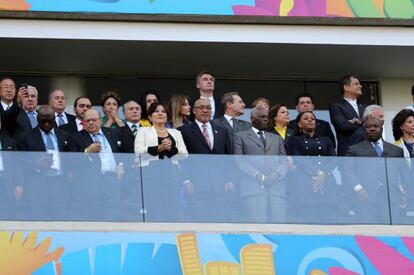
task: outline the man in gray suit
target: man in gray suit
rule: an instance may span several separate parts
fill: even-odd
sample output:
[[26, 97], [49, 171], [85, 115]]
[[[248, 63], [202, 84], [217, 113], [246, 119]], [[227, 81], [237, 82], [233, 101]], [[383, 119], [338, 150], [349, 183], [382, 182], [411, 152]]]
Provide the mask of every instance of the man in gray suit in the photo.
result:
[[240, 178], [240, 195], [243, 199], [247, 221], [254, 222], [285, 222], [286, 218], [286, 189], [282, 179], [285, 176], [287, 168], [286, 154], [284, 144], [281, 138], [274, 134], [264, 131], [267, 127], [269, 118], [266, 110], [262, 107], [257, 107], [252, 109], [251, 116], [252, 127], [247, 131], [236, 133], [235, 138], [234, 153], [238, 155], [252, 155], [250, 156], [237, 156], [236, 163], [243, 175]]
[[239, 119], [239, 116], [243, 115], [245, 110], [245, 104], [240, 96], [237, 92], [230, 92], [223, 95], [221, 102], [224, 107], [224, 111], [225, 113], [223, 117], [215, 119], [211, 122], [214, 124], [218, 124], [226, 129], [230, 138], [230, 142], [232, 153], [234, 149], [234, 137], [235, 133], [250, 130], [251, 126], [249, 122]]
[[[351, 186], [351, 193], [346, 200], [353, 205], [352, 215], [357, 222], [368, 223], [389, 223], [388, 202], [388, 191], [393, 201], [401, 200], [401, 194], [399, 186], [400, 178], [404, 179], [404, 172], [402, 171], [398, 161], [390, 160], [386, 161], [379, 159], [384, 157], [391, 158], [403, 158], [403, 150], [396, 146], [383, 140], [382, 137], [382, 123], [378, 118], [371, 115], [366, 117], [363, 122], [363, 127], [365, 135], [365, 140], [350, 146], [346, 152], [346, 156], [359, 157], [369, 157], [372, 159], [343, 159], [344, 168], [342, 171], [343, 177], [347, 179], [347, 183]], [[387, 190], [387, 180], [390, 183], [389, 190]]]

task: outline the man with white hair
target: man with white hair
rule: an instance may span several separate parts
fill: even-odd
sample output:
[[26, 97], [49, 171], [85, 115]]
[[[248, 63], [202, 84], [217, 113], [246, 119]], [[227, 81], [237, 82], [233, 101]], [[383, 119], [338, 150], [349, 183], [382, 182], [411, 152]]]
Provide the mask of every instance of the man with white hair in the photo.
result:
[[373, 104], [368, 106], [367, 106], [363, 114], [363, 120], [366, 120], [367, 117], [371, 116], [375, 117], [381, 121], [382, 125], [384, 125], [385, 118], [384, 114], [384, 110], [382, 106]]

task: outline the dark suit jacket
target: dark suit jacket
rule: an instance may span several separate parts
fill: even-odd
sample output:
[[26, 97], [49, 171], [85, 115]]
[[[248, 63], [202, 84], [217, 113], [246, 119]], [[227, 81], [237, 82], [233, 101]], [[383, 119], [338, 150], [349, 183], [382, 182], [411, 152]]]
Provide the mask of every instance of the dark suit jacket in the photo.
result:
[[[334, 145], [334, 149], [336, 146], [336, 142], [335, 137], [332, 131], [330, 124], [326, 121], [318, 119], [316, 121], [316, 130], [315, 134], [319, 137], [327, 137], [331, 140], [333, 145]], [[296, 120], [291, 120], [289, 123], [288, 128], [292, 129], [294, 134], [296, 130]]]
[[186, 144], [187, 150], [190, 154], [230, 154], [232, 151], [230, 143], [230, 137], [229, 137], [226, 129], [216, 124], [211, 123], [212, 128], [214, 136], [214, 140], [213, 149], [210, 149], [197, 123], [195, 122], [183, 126], [178, 128], [181, 133], [183, 137], [184, 143]]
[[59, 128], [69, 133], [74, 133], [78, 132], [77, 126], [76, 123], [76, 116], [66, 113], [65, 113], [68, 120], [68, 123], [67, 123], [63, 125], [59, 126]]
[[223, 115], [223, 117], [216, 119], [212, 120], [211, 123], [217, 124], [223, 127], [227, 130], [228, 135], [230, 138], [230, 143], [232, 151], [233, 153], [234, 147], [234, 139], [235, 133], [249, 130], [251, 127], [251, 123], [243, 120], [238, 119], [236, 127], [232, 128], [227, 120]]
[[11, 122], [11, 135], [18, 143], [25, 136], [28, 131], [32, 130], [32, 128], [29, 117], [26, 112], [22, 109], [21, 108], [16, 118], [16, 120]]
[[[385, 202], [377, 202], [374, 200], [378, 200], [378, 196], [385, 198], [386, 196], [386, 186], [388, 181], [396, 187], [398, 186], [395, 182], [398, 182], [400, 168], [396, 167], [397, 162], [391, 160], [386, 162], [385, 159], [377, 157], [374, 147], [371, 142], [365, 140], [349, 147], [346, 156], [357, 157], [367, 157], [367, 159], [346, 158], [341, 161], [344, 166], [342, 172], [342, 176], [350, 186], [352, 188], [357, 185], [360, 184], [367, 190], [374, 202], [383, 204]], [[383, 152], [381, 157], [394, 158], [403, 158], [403, 150], [399, 147], [384, 141]], [[380, 186], [383, 186], [383, 191], [379, 194]]]
[[8, 136], [4, 131], [0, 131], [0, 140], [2, 148], [2, 151], [13, 151], [17, 150], [17, 147], [15, 141]]
[[[93, 141], [90, 135], [86, 130], [82, 130], [82, 131], [72, 134], [69, 139], [69, 151], [74, 152], [83, 152], [87, 147], [93, 143]], [[112, 152], [115, 153], [120, 152], [124, 152], [125, 150], [122, 144], [122, 142], [118, 135], [118, 133], [115, 129], [107, 128], [101, 128], [103, 132], [111, 147]]]
[[355, 111], [353, 107], [343, 98], [338, 102], [334, 103], [330, 106], [329, 111], [331, 121], [335, 129], [338, 142], [338, 147], [337, 151], [339, 156], [343, 156], [347, 151], [348, 147], [361, 141], [364, 140], [364, 136], [363, 129], [362, 125], [353, 124], [348, 121], [354, 118], [358, 118], [362, 121], [362, 116], [366, 106], [359, 103], [358, 102], [359, 116]]
[[18, 116], [21, 109], [15, 101], [14, 103], [9, 110], [5, 111], [0, 103], [0, 110], [2, 129], [6, 130], [8, 135], [11, 137], [15, 129], [17, 117]]
[[128, 125], [125, 125], [125, 126], [117, 128], [117, 130], [119, 133], [120, 138], [124, 148], [125, 152], [130, 153], [134, 153], [134, 146], [135, 136], [134, 136], [132, 131]]
[[[46, 148], [42, 138], [41, 133], [39, 127], [37, 127], [29, 131], [26, 131], [22, 138], [19, 142], [19, 149], [22, 151], [46, 151]], [[69, 135], [64, 131], [54, 127], [54, 131], [56, 135], [58, 144], [58, 148], [60, 152], [69, 152], [68, 142], [69, 144]]]

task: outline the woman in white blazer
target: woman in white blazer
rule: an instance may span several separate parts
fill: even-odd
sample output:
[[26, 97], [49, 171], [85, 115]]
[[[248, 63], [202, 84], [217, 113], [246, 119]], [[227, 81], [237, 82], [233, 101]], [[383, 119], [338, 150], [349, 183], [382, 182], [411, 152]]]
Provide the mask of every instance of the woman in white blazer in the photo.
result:
[[146, 211], [146, 220], [151, 221], [161, 221], [165, 222], [172, 221], [177, 221], [179, 210], [180, 191], [183, 180], [181, 168], [179, 160], [184, 159], [188, 153], [181, 134], [178, 130], [166, 128], [168, 114], [168, 110], [165, 104], [161, 102], [155, 102], [148, 108], [148, 117], [152, 123], [152, 127], [140, 127], [135, 138], [135, 153], [139, 155], [141, 168], [144, 197], [144, 207]]

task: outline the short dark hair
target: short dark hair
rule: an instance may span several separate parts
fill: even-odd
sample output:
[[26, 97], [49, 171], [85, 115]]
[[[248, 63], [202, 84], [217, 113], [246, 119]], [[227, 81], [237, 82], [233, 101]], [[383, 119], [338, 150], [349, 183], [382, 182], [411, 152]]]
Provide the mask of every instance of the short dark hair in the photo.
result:
[[300, 98], [306, 97], [311, 99], [312, 105], [313, 103], [313, 98], [311, 94], [306, 92], [304, 92], [300, 94], [296, 97], [295, 101], [295, 105], [296, 107], [299, 103]]
[[347, 76], [343, 76], [339, 81], [339, 87], [341, 94], [342, 95], [343, 95], [345, 90], [344, 91], [344, 87], [345, 85], [349, 86], [352, 82], [352, 78], [358, 78], [353, 75], [345, 75]]
[[83, 98], [84, 98], [88, 99], [92, 104], [92, 101], [90, 100], [91, 99], [85, 96], [80, 96], [76, 98], [74, 102], [74, 108], [78, 107], [77, 106], [78, 101]]
[[148, 119], [148, 113], [146, 107], [146, 99], [147, 95], [151, 94], [155, 95], [158, 101], [162, 100], [161, 99], [159, 94], [156, 90], [152, 89], [147, 89], [142, 95], [139, 101], [139, 105], [140, 105], [142, 109], [141, 118], [144, 119]]
[[395, 141], [399, 140], [403, 135], [403, 132], [400, 127], [401, 127], [401, 125], [405, 123], [406, 119], [411, 116], [413, 116], [414, 118], [414, 111], [410, 109], [403, 109], [399, 112], [398, 112], [392, 120], [392, 128], [393, 134]]
[[101, 99], [101, 107], [104, 107], [106, 101], [110, 98], [113, 98], [117, 103], [119, 108], [120, 104], [120, 100], [121, 101], [119, 94], [113, 91], [107, 91], [103, 93]]
[[298, 125], [301, 119], [304, 114], [309, 113], [313, 115], [316, 121], [316, 115], [311, 111], [302, 111], [304, 112], [300, 112], [297, 116], [295, 120], [295, 124], [296, 126], [294, 135], [299, 135], [301, 134], [301, 130]]
[[148, 117], [150, 117], [156, 110], [158, 106], [163, 106], [163, 107], [165, 110], [168, 118], [170, 117], [170, 113], [166, 104], [160, 101], [159, 101], [152, 103], [149, 108], [148, 111]]
[[209, 71], [205, 70], [202, 71], [197, 75], [195, 80], [197, 85], [197, 83], [198, 83], [202, 75], [208, 74], [214, 77], [215, 79], [215, 75]]

